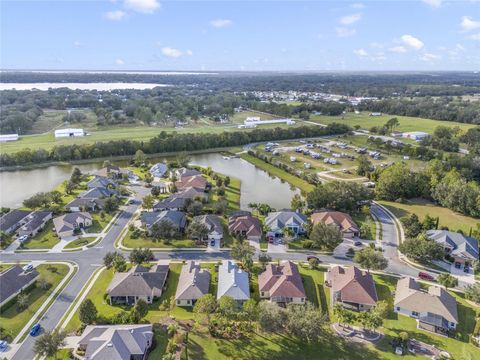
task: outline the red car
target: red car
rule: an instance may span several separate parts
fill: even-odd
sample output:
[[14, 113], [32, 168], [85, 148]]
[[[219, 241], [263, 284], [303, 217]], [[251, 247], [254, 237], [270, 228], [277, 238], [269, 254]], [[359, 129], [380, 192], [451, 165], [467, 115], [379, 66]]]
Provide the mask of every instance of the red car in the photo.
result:
[[431, 281], [435, 281], [434, 277], [431, 275], [427, 273], [423, 272], [419, 272], [418, 275], [419, 278], [425, 280]]

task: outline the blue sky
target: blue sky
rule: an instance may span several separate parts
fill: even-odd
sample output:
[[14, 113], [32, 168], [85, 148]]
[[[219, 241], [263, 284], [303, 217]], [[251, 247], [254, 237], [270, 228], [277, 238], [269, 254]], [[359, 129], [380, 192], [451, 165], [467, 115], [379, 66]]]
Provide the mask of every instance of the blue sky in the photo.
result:
[[121, 0], [111, 1], [0, 1], [1, 23], [0, 66], [4, 69], [100, 69], [123, 70], [377, 70], [480, 70], [480, 0], [455, 1], [437, 0], [383, 1], [218, 1], [214, 2], [198, 1]]

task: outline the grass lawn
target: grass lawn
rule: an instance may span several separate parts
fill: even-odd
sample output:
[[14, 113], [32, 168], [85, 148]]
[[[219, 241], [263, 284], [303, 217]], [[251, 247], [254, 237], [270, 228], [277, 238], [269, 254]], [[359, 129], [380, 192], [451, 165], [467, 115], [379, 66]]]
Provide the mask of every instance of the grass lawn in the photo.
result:
[[49, 221], [43, 230], [41, 230], [38, 234], [24, 242], [22, 248], [25, 249], [50, 249], [54, 246], [60, 241], [56, 233], [53, 229], [53, 222]]
[[111, 213], [103, 212], [104, 214], [104, 218], [101, 217], [100, 212], [93, 212], [95, 213], [91, 213], [93, 221], [92, 225], [84, 230], [88, 233], [100, 233], [107, 225], [116, 213]]
[[37, 279], [44, 279], [51, 284], [50, 288], [45, 291], [34, 285], [25, 291], [28, 294], [29, 304], [28, 308], [19, 312], [16, 306], [15, 299], [0, 309], [0, 321], [1, 325], [8, 333], [11, 338], [10, 341], [16, 337], [20, 331], [33, 316], [40, 306], [42, 305], [57, 286], [62, 279], [67, 275], [69, 270], [68, 266], [61, 264], [41, 264], [36, 268], [40, 275]]
[[149, 353], [148, 358], [149, 359], [161, 359], [162, 357], [165, 353], [168, 341], [168, 336], [167, 331], [166, 331], [159, 327], [157, 328], [154, 327], [155, 348]]
[[431, 134], [437, 126], [458, 127], [464, 131], [475, 126], [474, 125], [455, 122], [434, 120], [430, 119], [412, 117], [391, 115], [384, 115], [376, 117], [372, 117], [368, 116], [368, 112], [363, 112], [359, 114], [348, 113], [343, 116], [330, 116], [314, 115], [310, 117], [310, 121], [326, 124], [336, 123], [345, 124], [354, 127], [356, 124], [365, 129], [369, 129], [374, 126], [382, 126], [391, 118], [396, 117], [400, 124], [395, 130], [404, 132], [415, 131], [423, 131]]
[[166, 244], [162, 241], [157, 241], [152, 238], [142, 236], [138, 238], [134, 239], [131, 236], [133, 232], [129, 231], [123, 240], [123, 246], [130, 248], [146, 247], [147, 248], [185, 248], [204, 247], [206, 246], [197, 245], [194, 240], [188, 239], [177, 239], [171, 240], [170, 244]]
[[85, 246], [93, 242], [96, 238], [97, 237], [88, 237], [86, 238], [80, 238], [72, 241], [67, 244], [64, 248], [65, 249], [71, 249]]
[[360, 230], [361, 226], [365, 223], [368, 223], [370, 228], [370, 234], [371, 236], [366, 238], [365, 240], [375, 240], [376, 232], [376, 226], [375, 222], [371, 216], [366, 214], [360, 213], [356, 213], [358, 214], [352, 214], [352, 218], [356, 223]]
[[248, 154], [241, 154], [241, 158], [251, 163], [257, 167], [267, 172], [272, 175], [284, 180], [295, 187], [305, 192], [309, 192], [314, 189], [314, 185], [310, 184], [296, 176], [288, 173], [283, 170], [265, 162]]
[[307, 267], [299, 266], [299, 271], [302, 277], [305, 290], [307, 295], [307, 299], [318, 307], [320, 307], [324, 313], [328, 313], [329, 306], [330, 301], [329, 290], [324, 287], [324, 277], [326, 269], [320, 267], [318, 270], [314, 270]]
[[461, 230], [468, 234], [471, 228], [475, 228], [476, 224], [480, 222], [480, 219], [478, 219], [462, 215], [447, 208], [441, 207], [422, 199], [413, 199], [404, 204], [386, 201], [382, 201], [378, 202], [386, 207], [399, 218], [416, 214], [419, 218], [421, 222], [427, 214], [433, 217], [439, 217], [439, 227], [446, 226], [453, 231]]

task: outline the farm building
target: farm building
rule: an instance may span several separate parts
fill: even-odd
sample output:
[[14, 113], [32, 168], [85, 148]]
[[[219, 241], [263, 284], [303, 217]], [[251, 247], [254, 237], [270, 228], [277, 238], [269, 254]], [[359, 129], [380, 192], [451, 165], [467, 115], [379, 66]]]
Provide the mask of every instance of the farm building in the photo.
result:
[[19, 139], [19, 135], [17, 134], [0, 134], [0, 142], [17, 141]]
[[416, 131], [412, 131], [414, 132], [404, 132], [402, 135], [402, 137], [407, 138], [414, 139], [412, 140], [420, 141], [429, 136], [429, 134], [424, 132]]
[[83, 129], [75, 129], [71, 128], [73, 129], [61, 129], [55, 130], [55, 138], [75, 137], [78, 137], [85, 136], [85, 133]]
[[267, 124], [275, 124], [284, 123], [288, 125], [292, 125], [296, 123], [295, 122], [294, 120], [290, 118], [274, 119], [260, 119], [260, 117], [247, 117], [245, 121], [244, 122], [244, 127], [254, 127], [258, 125]]

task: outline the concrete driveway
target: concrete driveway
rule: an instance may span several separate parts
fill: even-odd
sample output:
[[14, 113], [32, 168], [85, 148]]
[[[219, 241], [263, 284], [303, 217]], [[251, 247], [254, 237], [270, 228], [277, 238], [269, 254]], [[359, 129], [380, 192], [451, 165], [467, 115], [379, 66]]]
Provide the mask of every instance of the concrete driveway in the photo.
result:
[[283, 240], [279, 239], [275, 239], [274, 238], [273, 243], [268, 243], [268, 250], [266, 251], [273, 253], [286, 253], [286, 246]]

